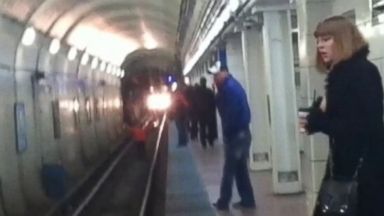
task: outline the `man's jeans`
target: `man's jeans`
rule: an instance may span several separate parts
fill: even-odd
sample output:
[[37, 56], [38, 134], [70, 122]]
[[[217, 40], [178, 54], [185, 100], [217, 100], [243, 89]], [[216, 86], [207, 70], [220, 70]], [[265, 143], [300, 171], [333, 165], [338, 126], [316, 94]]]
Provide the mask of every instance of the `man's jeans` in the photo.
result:
[[249, 130], [245, 130], [238, 133], [233, 139], [224, 141], [225, 145], [225, 162], [223, 170], [223, 175], [221, 183], [220, 196], [218, 204], [222, 206], [228, 206], [232, 196], [232, 190], [234, 178], [236, 180], [236, 184], [238, 192], [241, 198], [241, 204], [249, 206], [255, 206], [255, 201], [253, 191], [249, 176], [247, 165], [247, 158], [248, 158], [251, 141], [251, 135]]

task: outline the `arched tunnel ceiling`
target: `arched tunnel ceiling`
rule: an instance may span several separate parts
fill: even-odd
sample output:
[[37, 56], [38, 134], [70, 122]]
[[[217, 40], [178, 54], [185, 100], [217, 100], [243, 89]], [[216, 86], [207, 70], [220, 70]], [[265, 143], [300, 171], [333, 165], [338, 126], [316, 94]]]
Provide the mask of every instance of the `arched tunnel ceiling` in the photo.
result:
[[120, 64], [128, 53], [145, 46], [145, 41], [149, 40], [156, 43], [157, 47], [164, 48], [174, 53], [177, 35], [177, 28], [179, 20], [179, 11], [182, 0], [0, 0], [0, 8], [2, 12], [24, 23], [29, 23], [44, 33], [64, 40], [64, 41], [81, 49], [86, 49], [92, 54], [97, 55], [104, 59], [115, 63]]

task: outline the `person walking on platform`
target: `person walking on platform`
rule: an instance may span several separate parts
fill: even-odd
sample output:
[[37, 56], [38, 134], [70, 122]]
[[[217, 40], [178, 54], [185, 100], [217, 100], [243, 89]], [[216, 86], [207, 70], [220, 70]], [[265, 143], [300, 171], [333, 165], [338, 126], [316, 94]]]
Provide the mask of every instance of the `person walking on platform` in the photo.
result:
[[[368, 45], [355, 25], [342, 16], [334, 16], [319, 23], [314, 34], [317, 41], [317, 65], [319, 69], [327, 74], [326, 95], [322, 100], [314, 103], [308, 115], [300, 120], [301, 126], [309, 134], [321, 132], [329, 136], [330, 155], [328, 161], [328, 165], [319, 194], [314, 216], [333, 215], [378, 216], [384, 215], [383, 211], [384, 197], [384, 135], [383, 112], [383, 88], [380, 74], [376, 66], [367, 59], [369, 52]], [[346, 193], [341, 189], [348, 187], [348, 191], [357, 191]], [[346, 204], [339, 199], [350, 200]], [[329, 205], [330, 200], [334, 203], [339, 205]], [[337, 185], [334, 189], [326, 186]], [[341, 210], [346, 214], [339, 214]]]
[[207, 88], [207, 82], [206, 78], [202, 77], [200, 79], [200, 85], [197, 89], [197, 94], [198, 104], [197, 102], [198, 117], [200, 136], [200, 141], [204, 149], [207, 147], [207, 142], [212, 148], [214, 144], [214, 141], [217, 137], [216, 114], [215, 97], [214, 93], [211, 89]]
[[247, 162], [251, 141], [251, 135], [249, 127], [250, 121], [250, 110], [245, 92], [240, 83], [229, 74], [227, 67], [218, 61], [215, 65], [209, 68], [208, 71], [210, 74], [214, 74], [214, 81], [218, 91], [216, 98], [216, 102], [222, 122], [222, 126], [225, 152], [225, 160], [223, 170], [223, 174], [220, 189], [220, 197], [214, 205], [218, 210], [228, 210], [230, 201], [232, 196], [232, 188], [235, 179], [238, 192], [240, 196], [241, 200], [233, 205], [236, 208], [242, 207], [245, 208], [255, 208], [255, 201], [252, 187], [248, 171]]
[[186, 98], [189, 104], [188, 111], [188, 115], [187, 124], [190, 135], [190, 137], [191, 141], [195, 141], [197, 140], [198, 130], [198, 120], [197, 105], [200, 101], [197, 101], [197, 90], [198, 86], [195, 86], [189, 85], [186, 87], [185, 94]]
[[171, 118], [173, 118], [175, 122], [177, 128], [178, 134], [178, 146], [180, 147], [185, 146], [188, 144], [187, 123], [187, 114], [189, 105], [187, 99], [185, 98], [185, 94], [183, 86], [174, 92], [173, 97], [173, 101], [171, 109]]

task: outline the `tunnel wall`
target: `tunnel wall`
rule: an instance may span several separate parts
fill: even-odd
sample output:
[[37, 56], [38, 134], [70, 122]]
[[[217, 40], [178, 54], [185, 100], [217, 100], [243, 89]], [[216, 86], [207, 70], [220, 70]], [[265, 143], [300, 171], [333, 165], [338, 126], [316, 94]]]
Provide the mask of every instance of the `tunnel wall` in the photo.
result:
[[120, 94], [120, 80], [116, 77], [96, 69], [91, 69], [91, 58], [87, 65], [81, 65], [80, 60], [83, 52], [79, 51], [75, 60], [70, 61], [67, 57], [69, 46], [62, 44], [58, 53], [54, 55], [49, 53], [49, 45], [52, 39], [38, 32], [34, 44], [30, 46], [25, 46], [20, 42], [26, 26], [14, 20], [4, 16], [0, 16], [0, 104], [0, 215], [30, 215], [33, 210], [43, 212], [59, 200], [47, 196], [43, 188], [41, 171], [44, 166], [56, 165], [64, 170], [68, 175], [67, 183], [72, 187], [93, 167], [115, 149], [122, 137], [122, 106]]

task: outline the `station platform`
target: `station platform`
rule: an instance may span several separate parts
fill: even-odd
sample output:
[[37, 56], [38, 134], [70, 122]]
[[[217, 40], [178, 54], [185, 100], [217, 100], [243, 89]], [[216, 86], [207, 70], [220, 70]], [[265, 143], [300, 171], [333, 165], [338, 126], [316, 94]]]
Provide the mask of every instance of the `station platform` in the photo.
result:
[[[272, 191], [272, 176], [271, 171], [264, 171], [258, 172], [250, 171], [251, 179], [255, 195], [257, 208], [253, 210], [238, 209], [230, 208], [230, 211], [216, 211], [211, 204], [216, 201], [219, 195], [223, 163], [224, 163], [223, 144], [218, 143], [212, 148], [203, 149], [199, 142], [189, 142], [187, 146], [183, 147], [177, 147], [177, 131], [174, 125], [170, 123], [169, 132], [168, 175], [167, 188], [166, 215], [175, 215], [184, 216], [194, 215], [203, 216], [207, 215], [256, 216], [281, 216], [286, 215], [303, 216], [307, 216], [308, 212], [306, 208], [305, 194], [285, 195], [274, 195]], [[233, 203], [239, 201], [239, 197], [235, 187], [232, 200]]]

